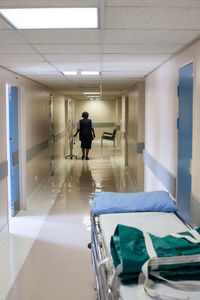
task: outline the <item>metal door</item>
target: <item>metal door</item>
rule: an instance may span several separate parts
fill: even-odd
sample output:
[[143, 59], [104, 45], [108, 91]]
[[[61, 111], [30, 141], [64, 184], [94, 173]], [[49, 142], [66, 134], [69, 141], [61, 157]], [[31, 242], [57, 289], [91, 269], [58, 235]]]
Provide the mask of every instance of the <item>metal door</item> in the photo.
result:
[[179, 104], [179, 114], [177, 122], [178, 134], [178, 164], [177, 187], [177, 203], [179, 208], [179, 212], [182, 217], [190, 224], [190, 208], [191, 186], [191, 179], [190, 164], [192, 156], [192, 134], [193, 112], [193, 65], [192, 63], [184, 67], [179, 70], [179, 84], [178, 88]]
[[9, 128], [10, 150], [10, 176], [11, 198], [11, 216], [13, 216], [19, 211], [20, 207], [20, 203], [19, 182], [19, 163], [18, 142], [18, 88], [13, 86], [9, 86], [8, 88], [9, 98]]

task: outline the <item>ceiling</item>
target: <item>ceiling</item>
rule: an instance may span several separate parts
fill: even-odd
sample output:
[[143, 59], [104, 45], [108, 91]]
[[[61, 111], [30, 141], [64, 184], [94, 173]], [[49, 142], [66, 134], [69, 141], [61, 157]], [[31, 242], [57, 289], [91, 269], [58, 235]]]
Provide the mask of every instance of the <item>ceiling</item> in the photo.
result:
[[[98, 7], [100, 14], [100, 29], [72, 29], [14, 30], [0, 17], [0, 65], [46, 85], [57, 90], [61, 90], [66, 94], [81, 100], [86, 99], [82, 92], [87, 91], [98, 91], [102, 84], [103, 99], [114, 99], [136, 82], [144, 80], [145, 76], [173, 54], [198, 37], [200, 33], [200, 0], [194, 0], [77, 0], [8, 0], [0, 0], [0, 8], [41, 7]], [[66, 77], [61, 72], [65, 70], [78, 70], [76, 69], [91, 70], [97, 70], [101, 71], [101, 76], [86, 76]]]

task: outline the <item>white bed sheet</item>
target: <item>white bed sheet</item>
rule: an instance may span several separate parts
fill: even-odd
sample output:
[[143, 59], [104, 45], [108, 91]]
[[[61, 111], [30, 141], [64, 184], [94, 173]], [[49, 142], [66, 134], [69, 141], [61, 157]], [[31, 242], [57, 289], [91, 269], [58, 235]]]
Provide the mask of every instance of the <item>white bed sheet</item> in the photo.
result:
[[[141, 230], [143, 230], [159, 236], [163, 236], [172, 232], [180, 232], [188, 230], [188, 228], [174, 213], [152, 212], [142, 212], [138, 213], [133, 213], [111, 214], [99, 215], [99, 220], [104, 240], [104, 244], [106, 248], [106, 252], [110, 254], [110, 239], [113, 234], [117, 224], [120, 224], [135, 227]], [[156, 284], [155, 289], [159, 291], [172, 293], [174, 294], [189, 295], [191, 300], [200, 300], [200, 292], [187, 292], [181, 291], [177, 289], [173, 289], [162, 284]], [[137, 285], [128, 285], [130, 286], [121, 285], [120, 288], [121, 299], [126, 300], [137, 300]], [[154, 299], [152, 298], [147, 296], [147, 299]]]

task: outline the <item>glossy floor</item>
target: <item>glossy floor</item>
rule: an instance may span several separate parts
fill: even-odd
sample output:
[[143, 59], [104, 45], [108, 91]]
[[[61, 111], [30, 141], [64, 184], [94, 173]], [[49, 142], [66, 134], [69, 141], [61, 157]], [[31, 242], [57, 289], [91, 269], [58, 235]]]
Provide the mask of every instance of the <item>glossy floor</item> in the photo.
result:
[[103, 190], [108, 191], [128, 192], [135, 191], [134, 187], [126, 171], [119, 149], [105, 145], [102, 150], [98, 142], [93, 144], [89, 161], [79, 159], [75, 160], [65, 160], [57, 170], [54, 176], [48, 179], [37, 193], [32, 201], [29, 209], [25, 212], [20, 212], [16, 217], [11, 220], [10, 228], [11, 232], [6, 241], [0, 248], [0, 263], [1, 267], [0, 278], [0, 300], [15, 300], [95, 300], [96, 298], [94, 277], [91, 263], [90, 250], [86, 247], [90, 240], [90, 203], [94, 194]]

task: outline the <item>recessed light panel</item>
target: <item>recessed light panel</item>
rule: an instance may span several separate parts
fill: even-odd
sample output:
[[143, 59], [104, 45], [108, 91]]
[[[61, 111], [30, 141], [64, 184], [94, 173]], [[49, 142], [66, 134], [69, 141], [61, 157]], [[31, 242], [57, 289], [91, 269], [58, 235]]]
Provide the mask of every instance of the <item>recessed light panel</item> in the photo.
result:
[[100, 96], [92, 95], [86, 97], [90, 98], [92, 97], [93, 98], [100, 98]]
[[99, 75], [100, 74], [99, 71], [83, 71], [82, 70], [81, 75], [92, 76]]
[[99, 92], [84, 92], [85, 95], [99, 95], [101, 93]]
[[55, 28], [53, 29], [62, 28], [98, 28], [98, 8], [29, 8], [24, 8], [22, 9], [0, 9], [0, 13], [12, 24], [19, 29], [42, 29]]
[[63, 74], [67, 76], [67, 75], [70, 76], [71, 75], [72, 76], [77, 75], [77, 72], [75, 71], [63, 71]]

